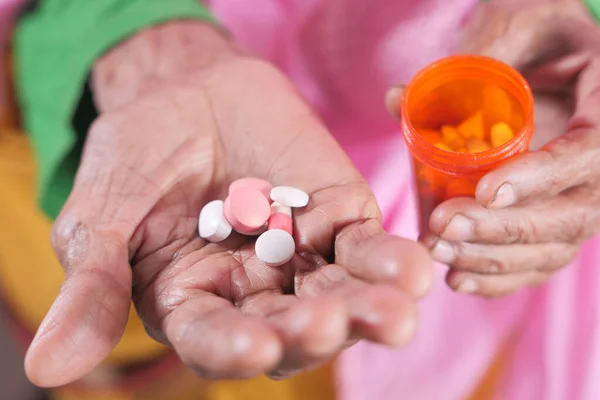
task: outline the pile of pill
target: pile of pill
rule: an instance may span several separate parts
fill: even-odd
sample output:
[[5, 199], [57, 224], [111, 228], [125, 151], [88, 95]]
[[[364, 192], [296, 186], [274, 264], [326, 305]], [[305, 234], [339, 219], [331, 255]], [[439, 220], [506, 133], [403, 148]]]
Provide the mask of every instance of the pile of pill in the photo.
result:
[[251, 236], [258, 236], [255, 245], [255, 251], [258, 259], [269, 266], [280, 266], [290, 261], [295, 252], [295, 242], [293, 236], [293, 226], [292, 209], [305, 207], [309, 201], [309, 195], [300, 189], [288, 186], [280, 186], [274, 187], [267, 181], [256, 178], [243, 178], [235, 181], [229, 186], [228, 195], [224, 201], [220, 200], [211, 201], [202, 208], [199, 218], [199, 233], [202, 238], [214, 243], [227, 239], [234, 231], [241, 234]]
[[514, 134], [510, 126], [505, 122], [499, 122], [492, 125], [489, 132], [485, 132], [484, 125], [484, 117], [482, 111], [478, 111], [457, 126], [447, 125], [443, 125], [439, 130], [429, 130], [425, 129], [418, 131], [426, 140], [443, 150], [451, 152], [476, 153], [489, 150], [502, 145], [514, 138]]

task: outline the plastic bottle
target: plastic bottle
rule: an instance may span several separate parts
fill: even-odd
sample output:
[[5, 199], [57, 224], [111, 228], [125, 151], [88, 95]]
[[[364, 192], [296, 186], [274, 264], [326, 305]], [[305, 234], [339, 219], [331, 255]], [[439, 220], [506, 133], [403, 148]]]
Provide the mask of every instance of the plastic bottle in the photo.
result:
[[[473, 196], [479, 179], [487, 172], [515, 156], [528, 150], [533, 133], [533, 95], [527, 82], [516, 70], [501, 62], [487, 57], [470, 55], [460, 55], [443, 59], [430, 65], [417, 74], [406, 87], [401, 107], [402, 132], [412, 156], [421, 217], [421, 231], [425, 228], [430, 214], [437, 205], [450, 198], [461, 196]], [[477, 112], [483, 112], [484, 132], [489, 132], [492, 125], [501, 122], [507, 123], [515, 134], [513, 139], [502, 145], [486, 151], [471, 153], [446, 151], [437, 147], [422, 135], [425, 131], [438, 130], [445, 125], [457, 125]]]

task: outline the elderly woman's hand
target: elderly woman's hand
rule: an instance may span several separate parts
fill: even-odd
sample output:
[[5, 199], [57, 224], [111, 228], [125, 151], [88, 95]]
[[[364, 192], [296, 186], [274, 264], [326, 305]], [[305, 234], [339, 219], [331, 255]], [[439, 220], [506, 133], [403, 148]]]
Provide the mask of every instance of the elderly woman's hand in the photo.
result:
[[[57, 386], [76, 380], [90, 371], [107, 356], [122, 336], [132, 299], [150, 335], [173, 348], [182, 361], [204, 378], [244, 378], [263, 373], [282, 378], [322, 363], [361, 338], [388, 345], [402, 345], [414, 334], [416, 325], [416, 299], [428, 290], [433, 262], [421, 244], [384, 233], [379, 209], [371, 190], [340, 147], [283, 75], [265, 62], [242, 55], [212, 27], [194, 22], [174, 22], [145, 31], [114, 49], [97, 64], [93, 76], [94, 95], [101, 114], [89, 132], [73, 191], [54, 227], [53, 244], [67, 275], [63, 287], [27, 354], [26, 369], [31, 380], [41, 386]], [[256, 258], [253, 241], [235, 234], [222, 243], [207, 243], [198, 236], [198, 215], [203, 205], [216, 198], [223, 199], [232, 181], [244, 176], [262, 177], [273, 183], [297, 186], [313, 194], [309, 206], [295, 214], [296, 254], [287, 265], [271, 269]]]
[[430, 216], [430, 234], [423, 238], [435, 259], [452, 266], [446, 280], [455, 290], [489, 296], [498, 296], [512, 292], [520, 288], [545, 282], [553, 272], [566, 265], [574, 258], [583, 242], [595, 234], [600, 226], [600, 30], [579, 1], [546, 1], [534, 6], [503, 7], [492, 2], [483, 5], [468, 31], [473, 40], [467, 51], [495, 57], [518, 68], [532, 85], [536, 99], [536, 129], [533, 146], [540, 149], [524, 155], [483, 177], [477, 187], [475, 199], [463, 198], [452, 199], [440, 205]]

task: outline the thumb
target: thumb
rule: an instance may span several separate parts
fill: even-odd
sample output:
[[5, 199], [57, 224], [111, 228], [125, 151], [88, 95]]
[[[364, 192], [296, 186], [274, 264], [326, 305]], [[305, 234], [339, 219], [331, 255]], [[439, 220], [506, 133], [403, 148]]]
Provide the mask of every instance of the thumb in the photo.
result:
[[138, 226], [160, 197], [163, 183], [172, 177], [168, 173], [157, 178], [148, 171], [160, 170], [155, 164], [163, 159], [159, 157], [147, 157], [147, 147], [136, 145], [139, 129], [135, 112], [119, 115], [119, 119], [113, 116], [100, 117], [88, 131], [86, 142], [71, 194], [55, 223], [52, 235], [52, 244], [65, 273], [65, 278], [59, 294], [38, 331], [26, 355], [25, 368], [29, 379], [38, 386], [53, 387], [70, 383], [88, 374], [109, 355], [122, 336], [125, 329], [131, 304], [132, 274], [130, 263], [130, 242]]
[[114, 233], [106, 232], [97, 232], [86, 222], [63, 219], [57, 221], [53, 235], [53, 244], [66, 273], [60, 292], [38, 331], [26, 355], [25, 366], [27, 375], [34, 384], [43, 387], [56, 387], [72, 382], [86, 375], [107, 357], [120, 339], [127, 323], [131, 296], [131, 273], [128, 262], [128, 250], [126, 240]]
[[405, 85], [400, 84], [392, 87], [388, 89], [386, 93], [385, 100], [385, 105], [387, 110], [390, 115], [400, 120], [402, 101], [404, 94], [405, 89]]
[[[118, 170], [119, 166], [124, 164], [116, 157], [107, 157], [119, 153], [106, 145], [115, 139], [108, 123], [96, 123], [88, 132], [86, 143], [71, 195], [54, 224], [52, 235], [52, 244], [65, 273], [64, 282], [55, 301], [41, 325], [26, 355], [25, 370], [30, 380], [40, 387], [56, 387], [78, 380], [90, 372], [108, 356], [123, 335], [128, 318], [131, 302], [132, 274], [129, 262], [129, 239], [150, 206], [143, 197], [132, 195], [132, 191], [139, 191], [139, 185], [128, 171]], [[133, 157], [131, 150], [127, 156]]]

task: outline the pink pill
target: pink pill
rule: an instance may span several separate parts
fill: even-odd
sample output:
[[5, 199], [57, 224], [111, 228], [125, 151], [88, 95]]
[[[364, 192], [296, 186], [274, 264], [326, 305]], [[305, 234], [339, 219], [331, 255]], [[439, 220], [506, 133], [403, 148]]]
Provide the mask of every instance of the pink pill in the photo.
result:
[[247, 177], [249, 178], [243, 178], [236, 180], [230, 184], [229, 189], [229, 195], [231, 195], [233, 191], [242, 188], [249, 188], [257, 190], [262, 193], [265, 197], [270, 198], [270, 193], [273, 187], [272, 184], [265, 180], [257, 178]]
[[223, 207], [223, 214], [228, 222], [232, 225], [236, 223], [238, 221], [233, 217], [235, 216], [231, 213], [230, 204], [230, 197], [227, 197], [224, 202]]
[[268, 230], [277, 229], [283, 230], [291, 235], [293, 234], [292, 208], [273, 202], [271, 206], [271, 214], [268, 223]]
[[224, 215], [228, 221], [237, 232], [244, 234], [257, 234], [263, 229], [269, 218], [271, 213], [269, 201], [259, 190], [242, 187], [233, 191], [230, 196], [226, 199], [224, 206]]

